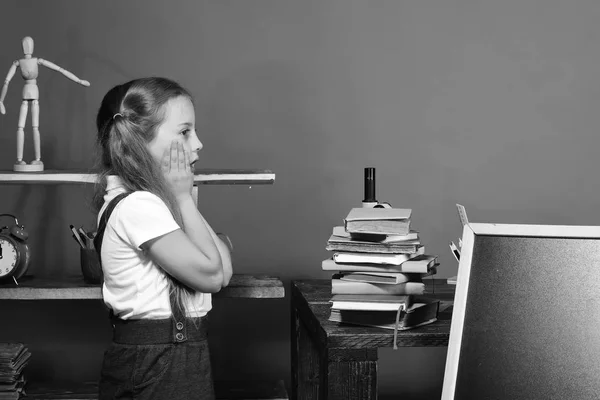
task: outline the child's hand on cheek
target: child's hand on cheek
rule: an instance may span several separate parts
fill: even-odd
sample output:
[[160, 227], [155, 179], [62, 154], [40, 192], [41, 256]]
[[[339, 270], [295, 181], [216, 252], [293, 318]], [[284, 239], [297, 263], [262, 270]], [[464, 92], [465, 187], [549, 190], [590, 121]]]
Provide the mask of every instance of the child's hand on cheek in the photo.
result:
[[161, 168], [170, 189], [178, 202], [191, 196], [193, 185], [193, 173], [190, 164], [190, 157], [188, 153], [184, 148], [183, 144], [177, 140], [172, 140], [170, 148], [166, 149], [162, 159]]

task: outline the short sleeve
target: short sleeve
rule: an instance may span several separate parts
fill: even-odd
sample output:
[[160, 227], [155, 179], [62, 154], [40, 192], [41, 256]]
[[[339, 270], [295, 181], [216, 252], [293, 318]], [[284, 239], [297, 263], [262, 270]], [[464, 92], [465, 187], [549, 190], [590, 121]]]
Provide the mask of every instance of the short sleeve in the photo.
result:
[[121, 203], [115, 209], [115, 218], [114, 222], [116, 231], [122, 234], [134, 247], [138, 248], [148, 241], [164, 235], [180, 228], [165, 203], [157, 196], [149, 192], [143, 191], [139, 191], [131, 194], [121, 201]]

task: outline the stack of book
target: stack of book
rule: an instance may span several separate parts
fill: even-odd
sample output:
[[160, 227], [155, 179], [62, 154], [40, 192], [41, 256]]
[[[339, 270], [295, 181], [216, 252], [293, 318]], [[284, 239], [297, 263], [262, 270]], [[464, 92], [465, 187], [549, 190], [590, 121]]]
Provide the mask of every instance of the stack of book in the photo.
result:
[[434, 275], [438, 269], [437, 256], [426, 254], [425, 247], [420, 240], [419, 233], [411, 229], [411, 209], [389, 208], [353, 208], [344, 220], [344, 226], [335, 226], [326, 246], [326, 250], [333, 252], [332, 257], [322, 261], [322, 270], [334, 272], [332, 279], [332, 306], [330, 320], [337, 322], [381, 327], [390, 329], [403, 330], [433, 322], [437, 319], [439, 301], [427, 301], [416, 297], [425, 293], [424, 277]]
[[0, 400], [15, 400], [25, 396], [24, 390], [25, 382], [23, 371], [29, 360], [31, 354], [25, 345], [21, 343], [0, 343]]

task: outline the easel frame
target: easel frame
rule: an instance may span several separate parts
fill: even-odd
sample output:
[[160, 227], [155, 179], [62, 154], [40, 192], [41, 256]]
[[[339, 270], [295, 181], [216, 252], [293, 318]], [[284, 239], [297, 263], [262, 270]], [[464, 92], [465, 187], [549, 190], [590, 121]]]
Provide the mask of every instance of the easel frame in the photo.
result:
[[464, 224], [462, 240], [463, 244], [459, 266], [450, 333], [443, 383], [442, 400], [453, 400], [455, 395], [459, 361], [463, 337], [463, 333], [473, 258], [473, 254], [476, 236], [480, 235], [495, 236], [545, 238], [600, 239], [600, 226], [552, 225], [529, 225], [507, 224], [477, 223]]

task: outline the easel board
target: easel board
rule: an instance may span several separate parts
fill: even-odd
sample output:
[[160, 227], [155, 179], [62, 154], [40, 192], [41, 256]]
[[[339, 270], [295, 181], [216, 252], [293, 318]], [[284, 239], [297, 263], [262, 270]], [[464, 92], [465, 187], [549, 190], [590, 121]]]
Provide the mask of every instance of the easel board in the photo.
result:
[[463, 227], [463, 244], [458, 275], [442, 395], [442, 399], [600, 399], [600, 227], [590, 226], [526, 225], [471, 223]]

